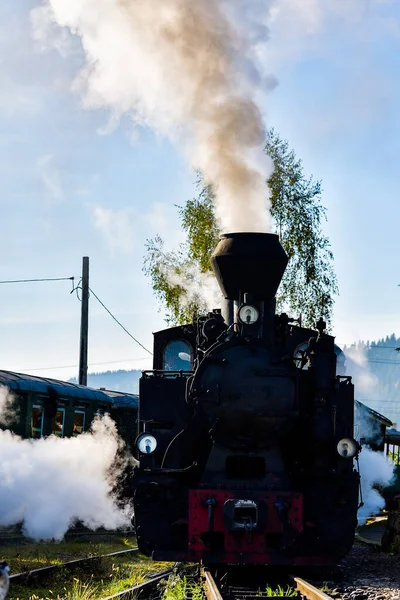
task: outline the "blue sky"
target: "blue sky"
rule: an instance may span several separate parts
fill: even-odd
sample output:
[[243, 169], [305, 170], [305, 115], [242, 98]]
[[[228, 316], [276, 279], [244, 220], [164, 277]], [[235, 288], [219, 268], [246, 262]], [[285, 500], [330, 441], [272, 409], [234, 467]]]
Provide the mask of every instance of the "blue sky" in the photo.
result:
[[[73, 82], [84, 61], [80, 47], [75, 39], [73, 51], [64, 51], [62, 35], [55, 33], [58, 49], [45, 49], [35, 37], [29, 13], [42, 4], [37, 0], [2, 0], [0, 7], [0, 165], [1, 191], [0, 280], [80, 276], [82, 255], [90, 256], [90, 285], [106, 305], [145, 346], [151, 348], [153, 332], [165, 325], [142, 269], [145, 239], [160, 233], [172, 247], [181, 236], [174, 206], [195, 195], [195, 176], [180, 149], [147, 128], [133, 138], [129, 118], [122, 118], [118, 128], [109, 128], [108, 110], [83, 109], [81, 96], [72, 90]], [[273, 125], [303, 160], [305, 172], [323, 180], [323, 203], [329, 211], [325, 231], [331, 240], [340, 289], [335, 308], [334, 331], [340, 344], [380, 337], [393, 332], [400, 334], [400, 282], [398, 230], [400, 213], [398, 183], [400, 144], [400, 4], [393, 0], [285, 0], [273, 2], [269, 20], [270, 38], [259, 54], [279, 83], [274, 90], [260, 99], [267, 123]], [[78, 361], [80, 304], [67, 281], [49, 283], [0, 285], [1, 368], [66, 379], [76, 374]], [[128, 337], [92, 297], [90, 305], [89, 358], [91, 372], [113, 368], [149, 368], [147, 354]]]

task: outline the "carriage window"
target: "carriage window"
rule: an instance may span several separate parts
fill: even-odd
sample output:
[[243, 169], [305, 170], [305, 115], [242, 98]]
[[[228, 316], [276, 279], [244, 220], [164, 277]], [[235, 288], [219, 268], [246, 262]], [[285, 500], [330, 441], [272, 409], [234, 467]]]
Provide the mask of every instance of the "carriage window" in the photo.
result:
[[74, 436], [76, 436], [84, 431], [85, 419], [85, 412], [82, 410], [76, 410], [74, 414], [73, 435]]
[[164, 350], [163, 361], [163, 370], [190, 370], [192, 365], [192, 348], [190, 344], [181, 340], [175, 340], [177, 341], [172, 341], [167, 344]]
[[43, 407], [35, 404], [32, 408], [31, 425], [31, 438], [39, 438], [42, 436], [43, 426]]
[[58, 409], [56, 415], [55, 419], [53, 421], [53, 425], [52, 434], [53, 434], [59, 437], [63, 437], [64, 435], [65, 409], [61, 408], [63, 409]]

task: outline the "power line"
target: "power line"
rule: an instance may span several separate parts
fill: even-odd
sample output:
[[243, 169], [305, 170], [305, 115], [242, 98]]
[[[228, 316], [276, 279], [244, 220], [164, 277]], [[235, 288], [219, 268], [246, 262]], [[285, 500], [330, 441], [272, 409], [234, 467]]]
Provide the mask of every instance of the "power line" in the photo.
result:
[[[73, 275], [72, 277], [54, 278], [27, 279], [13, 280], [6, 280], [0, 281], [0, 284], [21, 283], [43, 282], [56, 281], [60, 281], [69, 280], [73, 282], [73, 291], [79, 289], [79, 284], [75, 289], [74, 285], [74, 281], [75, 277]], [[141, 347], [148, 353], [152, 356], [152, 352], [149, 350], [130, 333], [114, 315], [100, 299], [93, 290], [89, 287], [90, 292], [97, 300], [106, 311], [121, 328]], [[52, 369], [61, 368], [65, 368], [63, 367], [49, 367]], [[29, 369], [32, 370], [45, 370], [44, 368], [42, 369]], [[68, 367], [69, 368], [74, 368], [76, 365]], [[100, 363], [91, 363], [94, 364], [102, 364]], [[119, 361], [111, 361], [114, 362], [121, 362]]]
[[62, 278], [50, 278], [32, 279], [10, 280], [8, 280], [0, 281], [0, 284], [21, 283], [36, 282], [58, 281], [70, 280], [74, 281], [75, 277], [64, 277]]
[[153, 355], [151, 351], [149, 350], [130, 333], [120, 322], [106, 306], [94, 292], [89, 286], [90, 293], [97, 299], [97, 300], [106, 311], [123, 330], [140, 346], [147, 352], [152, 356]]
[[[75, 289], [74, 285], [74, 281], [75, 277], [73, 275], [72, 277], [54, 278], [44, 278], [30, 279], [10, 280], [6, 280], [0, 281], [0, 284], [21, 283], [43, 282], [56, 281], [62, 281], [69, 280], [73, 282], [73, 291], [79, 289], [79, 284]], [[105, 305], [91, 288], [89, 288], [90, 292], [113, 319], [134, 341], [147, 352], [152, 356], [152, 352], [149, 350], [130, 333]], [[50, 367], [53, 368], [65, 368], [63, 367]], [[72, 368], [73, 366], [69, 367]]]
[[[131, 362], [143, 360], [148, 360], [148, 356], [144, 357], [126, 359], [123, 359], [111, 361], [99, 362], [89, 364], [90, 367], [101, 365], [115, 364], [123, 362]], [[35, 371], [52, 370], [68, 368], [78, 368], [79, 365], [64, 365], [62, 366], [56, 366], [36, 368], [26, 368], [23, 370], [30, 371]], [[15, 372], [21, 372], [22, 370], [17, 369]]]

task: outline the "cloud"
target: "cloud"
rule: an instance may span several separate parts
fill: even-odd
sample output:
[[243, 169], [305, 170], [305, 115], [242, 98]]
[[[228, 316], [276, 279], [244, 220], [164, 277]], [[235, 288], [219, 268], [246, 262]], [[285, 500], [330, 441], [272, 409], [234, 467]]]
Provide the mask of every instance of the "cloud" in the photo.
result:
[[98, 205], [91, 205], [90, 207], [94, 221], [94, 225], [102, 234], [106, 242], [112, 253], [116, 251], [121, 251], [124, 253], [131, 253], [135, 246], [135, 226], [137, 219], [135, 211], [131, 208], [113, 209]]
[[[15, 0], [7, 2], [3, 0], [0, 5], [0, 119], [8, 119], [17, 115], [19, 119], [37, 117], [47, 113], [49, 98], [53, 99], [54, 91], [70, 89], [72, 77], [76, 69], [76, 60], [79, 64], [81, 50], [78, 37], [70, 35], [69, 30], [59, 28], [46, 17], [46, 6], [35, 7], [29, 15], [27, 4], [33, 4], [32, 0]], [[52, 48], [58, 51], [43, 53], [44, 48]], [[62, 57], [70, 59], [64, 62]]]
[[170, 207], [165, 203], [159, 202], [155, 202], [152, 206], [149, 212], [145, 215], [145, 219], [150, 227], [154, 234], [160, 234], [162, 237], [168, 232], [170, 224], [170, 217], [169, 213]]
[[51, 154], [47, 154], [37, 159], [37, 168], [39, 177], [49, 199], [57, 203], [62, 201], [64, 197], [63, 186], [62, 188], [60, 172], [54, 164], [53, 155]]
[[[364, 39], [367, 32], [375, 37], [388, 34], [397, 35], [398, 29], [396, 22], [400, 19], [390, 12], [392, 7], [396, 9], [398, 4], [397, 0], [280, 0], [274, 2], [272, 9], [266, 17], [268, 25], [273, 33], [272, 37], [273, 44], [280, 37], [282, 47], [290, 39], [299, 50], [298, 41], [302, 42], [304, 50], [311, 39], [323, 35], [326, 41], [336, 41], [344, 31], [350, 33], [353, 39]], [[289, 48], [293, 49], [293, 45], [289, 43]]]
[[265, 20], [271, 33], [269, 43], [259, 47], [259, 60], [269, 65], [270, 69], [277, 73], [286, 95], [285, 106], [287, 111], [295, 111], [307, 132], [302, 135], [315, 135], [317, 139], [331, 139], [344, 133], [364, 133], [366, 128], [390, 120], [390, 113], [397, 110], [399, 90], [396, 57], [400, 49], [400, 7], [397, 1], [389, 0], [277, 0]]
[[287, 65], [293, 67], [305, 58], [319, 59], [326, 58], [330, 60], [333, 66], [343, 66], [356, 61], [368, 66], [371, 55], [371, 50], [378, 41], [388, 42], [389, 38], [396, 41], [400, 39], [400, 18], [397, 0], [274, 0], [270, 11], [264, 15], [264, 22], [270, 32], [269, 44], [258, 45], [259, 61], [268, 65], [271, 70], [279, 73], [280, 68]]
[[126, 207], [115, 209], [100, 205], [86, 204], [92, 215], [94, 227], [102, 234], [102, 238], [112, 254], [119, 252], [127, 254], [132, 253], [138, 242], [142, 243], [150, 229], [150, 235], [158, 234], [167, 240], [172, 240], [175, 246], [177, 240], [183, 242], [184, 236], [179, 226], [174, 208], [162, 202], [154, 202], [149, 208], [147, 212], [137, 212], [134, 208]]

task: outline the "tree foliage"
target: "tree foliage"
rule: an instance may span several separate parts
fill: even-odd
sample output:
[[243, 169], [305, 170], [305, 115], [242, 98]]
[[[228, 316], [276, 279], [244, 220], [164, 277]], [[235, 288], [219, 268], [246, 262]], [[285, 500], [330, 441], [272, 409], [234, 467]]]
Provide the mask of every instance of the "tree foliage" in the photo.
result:
[[[282, 140], [273, 129], [268, 132], [265, 150], [274, 162], [274, 171], [268, 182], [270, 190], [271, 212], [275, 229], [289, 258], [289, 263], [278, 292], [278, 309], [287, 311], [293, 316], [301, 315], [304, 326], [313, 326], [321, 315], [329, 324], [332, 318], [333, 296], [338, 293], [336, 277], [333, 268], [333, 257], [328, 238], [323, 234], [321, 223], [326, 217], [326, 210], [321, 204], [321, 183], [312, 177], [306, 178], [303, 172], [302, 162], [289, 147], [288, 141]], [[188, 294], [188, 289], [195, 286], [196, 273], [206, 273], [211, 270], [210, 256], [218, 242], [219, 229], [215, 216], [212, 188], [199, 175], [197, 186], [199, 194], [178, 209], [182, 227], [186, 234], [186, 242], [180, 245], [177, 251], [165, 252], [163, 241], [159, 236], [147, 242], [144, 271], [151, 279], [154, 292], [165, 307], [167, 323], [182, 324], [191, 320], [193, 312], [200, 312], [206, 308], [201, 294]]]
[[312, 176], [307, 179], [304, 175], [302, 162], [289, 147], [288, 141], [281, 140], [276, 131], [270, 130], [265, 149], [268, 155], [273, 159], [274, 171], [268, 183], [271, 191], [271, 212], [275, 225], [275, 232], [279, 235], [281, 243], [289, 257], [289, 263], [278, 292], [278, 306], [294, 315], [301, 314], [305, 326], [313, 326], [320, 315], [330, 324], [334, 300], [333, 296], [338, 293], [337, 282], [333, 267], [333, 256], [328, 238], [322, 232], [321, 222], [326, 219], [326, 210], [321, 204], [321, 182], [314, 180]]

